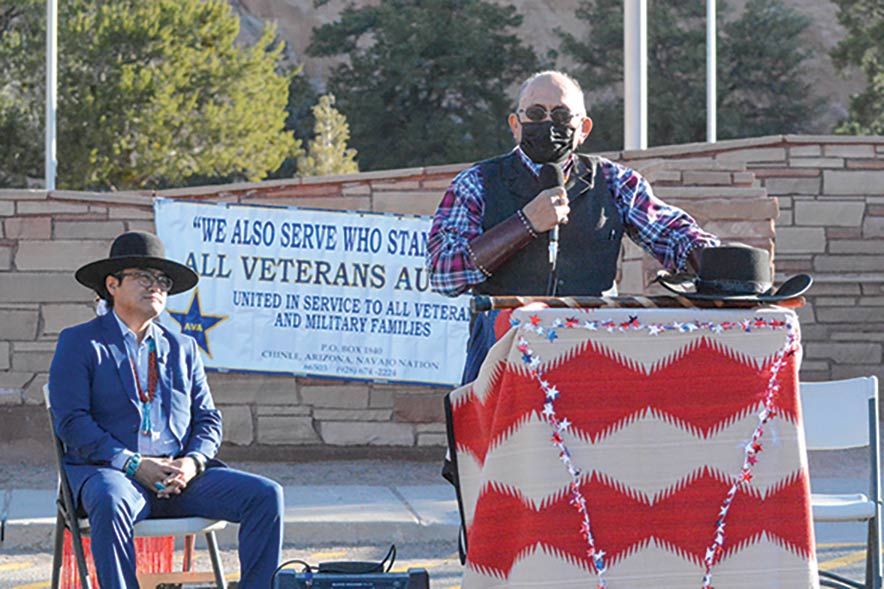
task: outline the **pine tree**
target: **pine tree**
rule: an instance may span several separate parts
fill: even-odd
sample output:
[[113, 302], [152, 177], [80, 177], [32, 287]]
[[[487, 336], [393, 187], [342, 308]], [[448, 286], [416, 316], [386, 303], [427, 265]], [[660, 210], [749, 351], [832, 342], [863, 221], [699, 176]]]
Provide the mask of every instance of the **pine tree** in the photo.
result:
[[[728, 138], [801, 132], [811, 123], [820, 103], [802, 77], [802, 64], [811, 54], [802, 44], [801, 35], [810, 24], [810, 19], [785, 6], [780, 0], [749, 0], [740, 18], [728, 20], [728, 6], [719, 0], [720, 25], [718, 43], [718, 136]], [[683, 2], [650, 2], [648, 8], [648, 130], [650, 145], [674, 144], [705, 140], [706, 120], [705, 91], [705, 1], [690, 0]], [[575, 15], [592, 29], [581, 39], [563, 32], [561, 51], [579, 64], [575, 72], [587, 95], [588, 108], [595, 124], [587, 146], [592, 151], [621, 149], [623, 134], [623, 1], [583, 0]]]
[[538, 60], [517, 35], [522, 19], [512, 6], [501, 6], [486, 0], [384, 0], [372, 6], [345, 8], [338, 21], [316, 28], [308, 53], [317, 57], [347, 56], [347, 60], [334, 70], [328, 83], [351, 127], [351, 144], [359, 150], [361, 167], [368, 170], [463, 162], [489, 157], [514, 145], [505, 119], [513, 107], [512, 86], [538, 69]]
[[[242, 48], [236, 42], [240, 22], [224, 0], [117, 0], [110, 2], [67, 0], [59, 4], [59, 58], [58, 185], [63, 188], [128, 189], [235, 180], [261, 180], [288, 156], [298, 154], [299, 145], [285, 128], [288, 77], [277, 72], [282, 45], [276, 42], [273, 27], [268, 27], [254, 46]], [[42, 137], [42, 90], [37, 101], [21, 93], [10, 93], [10, 88], [42, 88], [44, 66], [28, 68], [16, 44], [41, 45], [46, 26], [42, 0], [15, 0], [21, 11], [0, 32], [0, 71], [14, 71], [17, 79], [0, 79], [0, 96], [11, 96], [10, 104], [0, 103], [0, 125], [7, 130], [13, 120], [11, 135], [0, 141], [0, 183], [20, 183], [24, 175], [43, 176], [33, 168], [33, 157], [14, 161], [10, 155], [19, 151], [32, 152], [32, 137]]]
[[884, 5], [878, 0], [834, 0], [839, 9], [838, 20], [847, 32], [846, 38], [841, 41], [832, 52], [832, 56], [837, 66], [845, 70], [852, 66], [861, 67], [867, 77], [867, 86], [862, 92], [851, 97], [848, 117], [837, 130], [842, 133], [875, 135], [884, 133]]
[[322, 95], [311, 111], [315, 120], [314, 135], [308, 145], [307, 154], [299, 158], [297, 168], [299, 176], [320, 176], [355, 173], [359, 171], [356, 159], [356, 150], [347, 147], [347, 143], [350, 133], [346, 119], [339, 111], [334, 108], [335, 99], [332, 94]]

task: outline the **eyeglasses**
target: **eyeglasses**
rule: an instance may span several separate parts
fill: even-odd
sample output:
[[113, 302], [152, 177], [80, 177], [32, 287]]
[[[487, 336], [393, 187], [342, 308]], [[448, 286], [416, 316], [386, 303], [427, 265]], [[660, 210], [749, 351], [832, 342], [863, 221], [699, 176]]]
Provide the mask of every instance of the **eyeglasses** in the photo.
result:
[[574, 117], [583, 116], [579, 113], [572, 113], [566, 106], [558, 106], [549, 111], [543, 105], [533, 105], [523, 109], [519, 109], [518, 113], [524, 113], [528, 120], [534, 122], [539, 122], [544, 120], [548, 116], [555, 125], [564, 125], [569, 124]]
[[128, 276], [133, 278], [137, 281], [139, 285], [146, 289], [151, 289], [155, 283], [161, 291], [166, 292], [170, 291], [173, 285], [173, 280], [165, 274], [153, 274], [149, 272], [121, 272], [115, 275], [120, 280]]

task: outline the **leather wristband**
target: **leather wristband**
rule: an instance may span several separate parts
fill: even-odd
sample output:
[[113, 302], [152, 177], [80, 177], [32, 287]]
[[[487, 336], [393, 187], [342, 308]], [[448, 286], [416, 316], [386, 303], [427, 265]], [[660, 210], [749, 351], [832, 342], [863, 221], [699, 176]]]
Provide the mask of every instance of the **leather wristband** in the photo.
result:
[[489, 229], [470, 241], [466, 247], [471, 259], [480, 271], [488, 277], [492, 276], [493, 272], [530, 243], [537, 237], [537, 233], [522, 212], [518, 211], [500, 223]]
[[193, 459], [196, 465], [197, 470], [196, 474], [199, 475], [205, 470], [206, 466], [205, 458], [202, 454], [195, 452], [190, 452], [185, 456]]

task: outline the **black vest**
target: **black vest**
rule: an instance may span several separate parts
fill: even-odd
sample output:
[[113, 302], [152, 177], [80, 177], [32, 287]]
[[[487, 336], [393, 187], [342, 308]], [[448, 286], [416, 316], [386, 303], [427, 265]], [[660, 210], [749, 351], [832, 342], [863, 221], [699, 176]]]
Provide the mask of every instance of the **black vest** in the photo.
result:
[[[614, 199], [607, 185], [598, 158], [578, 154], [566, 186], [570, 203], [569, 224], [560, 226], [557, 296], [585, 295], [597, 296], [614, 286], [622, 236], [624, 227]], [[509, 217], [533, 199], [540, 191], [539, 179], [529, 171], [516, 152], [479, 163], [486, 196], [482, 230], [487, 230]], [[548, 234], [542, 234], [493, 273], [489, 279], [473, 288], [475, 293], [494, 295], [546, 295], [549, 276]]]

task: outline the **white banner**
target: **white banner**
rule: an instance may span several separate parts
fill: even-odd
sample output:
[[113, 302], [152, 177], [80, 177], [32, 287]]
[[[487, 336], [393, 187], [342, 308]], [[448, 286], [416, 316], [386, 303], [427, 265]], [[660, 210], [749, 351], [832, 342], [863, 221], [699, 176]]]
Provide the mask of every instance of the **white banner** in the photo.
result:
[[459, 384], [464, 361], [469, 319], [468, 297], [450, 299], [431, 292], [424, 260], [431, 219], [426, 217], [190, 202], [155, 198], [156, 229], [171, 258], [189, 266], [201, 276], [197, 288], [170, 298], [161, 322], [196, 338], [208, 368], [273, 372], [358, 379], [437, 384]]

